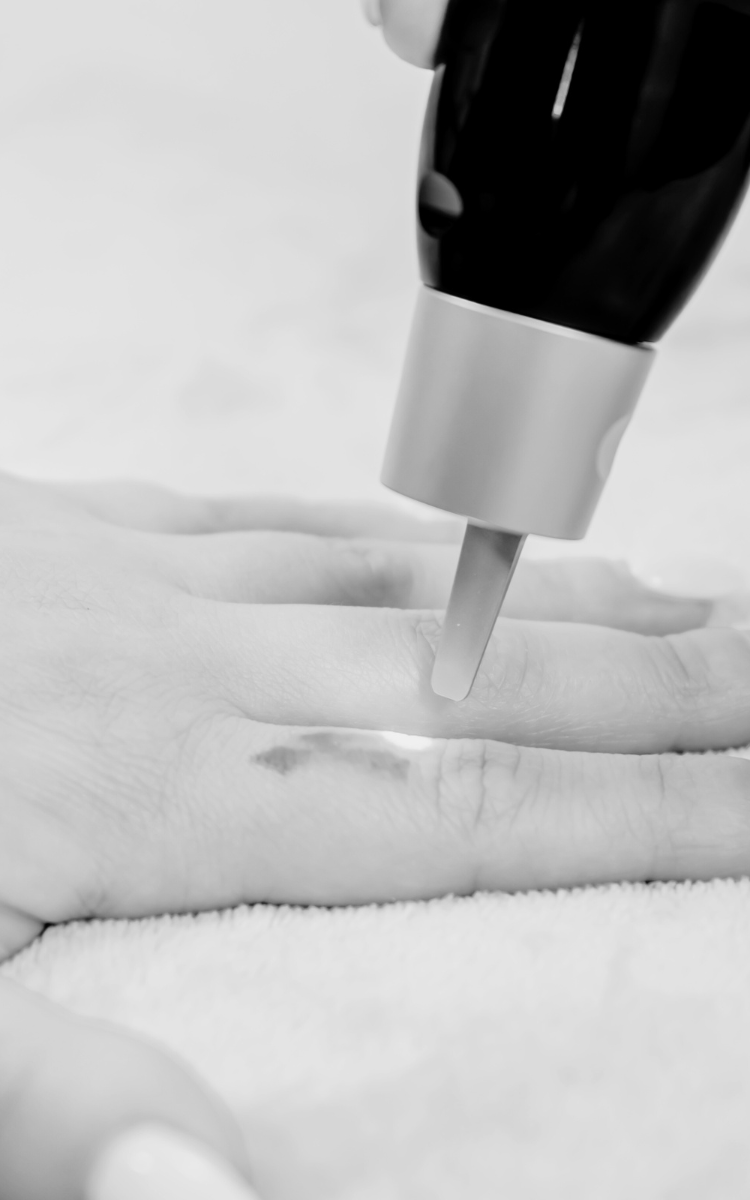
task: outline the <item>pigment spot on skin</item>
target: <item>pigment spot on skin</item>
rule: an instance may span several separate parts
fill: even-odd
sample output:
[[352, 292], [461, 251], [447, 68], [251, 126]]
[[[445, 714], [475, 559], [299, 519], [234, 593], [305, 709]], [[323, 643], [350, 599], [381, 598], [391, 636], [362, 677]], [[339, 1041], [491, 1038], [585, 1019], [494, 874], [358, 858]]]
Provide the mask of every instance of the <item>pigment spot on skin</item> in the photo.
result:
[[301, 748], [289, 745], [277, 745], [253, 757], [253, 762], [270, 769], [280, 775], [285, 776], [308, 763], [312, 755], [312, 751], [308, 751]]
[[354, 734], [326, 732], [316, 732], [301, 735], [293, 741], [275, 746], [253, 757], [252, 761], [283, 776], [309, 765], [317, 759], [326, 758], [402, 782], [407, 780], [410, 768], [408, 759], [389, 750], [381, 748], [377, 743], [378, 735]]

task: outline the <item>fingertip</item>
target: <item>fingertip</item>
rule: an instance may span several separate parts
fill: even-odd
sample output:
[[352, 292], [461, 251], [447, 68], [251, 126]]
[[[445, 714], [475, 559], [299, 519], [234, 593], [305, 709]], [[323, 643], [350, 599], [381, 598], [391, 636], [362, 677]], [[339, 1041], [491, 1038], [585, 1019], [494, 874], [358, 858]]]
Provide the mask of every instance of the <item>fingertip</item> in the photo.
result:
[[379, 8], [386, 43], [400, 57], [415, 66], [432, 69], [448, 0], [380, 0]]
[[118, 1132], [97, 1154], [85, 1185], [85, 1200], [204, 1200], [258, 1200], [258, 1194], [230, 1163], [207, 1144], [175, 1128], [159, 1123], [146, 1123]]
[[631, 568], [632, 574], [651, 590], [675, 598], [698, 599], [715, 602], [727, 596], [747, 591], [747, 580], [744, 573], [735, 565], [707, 555], [674, 554], [657, 558], [643, 558], [635, 562]]
[[[714, 606], [710, 601], [692, 600], [653, 593], [649, 593], [644, 596], [643, 607], [641, 613], [634, 612], [635, 619], [631, 625], [632, 631], [661, 635], [686, 632], [703, 628], [712, 623], [711, 618]], [[624, 620], [621, 627], [627, 627]]]
[[652, 633], [657, 635], [684, 632], [705, 627], [709, 623], [716, 604], [712, 598], [702, 595], [700, 589], [678, 588], [671, 592], [665, 585], [668, 579], [642, 573], [627, 562], [617, 562], [612, 565], [627, 588], [640, 599], [640, 606], [633, 604], [631, 626], [634, 632]]
[[653, 586], [625, 561], [580, 558], [547, 562], [522, 561], [514, 581], [519, 585], [517, 592], [511, 591], [505, 610], [506, 614], [577, 623], [609, 626], [624, 631], [659, 635], [703, 627], [710, 619], [714, 602], [701, 596], [675, 595]]
[[382, 23], [382, 17], [380, 7], [380, 0], [361, 0], [361, 8], [366, 19], [374, 26], [380, 26]]

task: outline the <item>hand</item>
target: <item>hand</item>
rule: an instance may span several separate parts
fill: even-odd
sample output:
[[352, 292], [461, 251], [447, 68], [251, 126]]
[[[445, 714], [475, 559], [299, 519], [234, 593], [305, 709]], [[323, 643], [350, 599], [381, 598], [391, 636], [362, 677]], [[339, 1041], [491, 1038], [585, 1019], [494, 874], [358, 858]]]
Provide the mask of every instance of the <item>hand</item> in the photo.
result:
[[[143, 487], [48, 487], [0, 477], [0, 606], [3, 616], [0, 883], [2, 952], [18, 948], [47, 922], [88, 915], [134, 915], [263, 899], [332, 902], [608, 879], [705, 875], [745, 870], [750, 854], [747, 824], [748, 764], [737, 760], [639, 753], [655, 750], [727, 745], [750, 737], [750, 651], [743, 635], [723, 630], [677, 633], [707, 620], [708, 605], [651, 594], [623, 570], [596, 563], [521, 564], [491, 651], [472, 698], [455, 707], [432, 697], [427, 682], [440, 618], [417, 608], [444, 604], [457, 558], [455, 525], [414, 521], [375, 508], [187, 500]], [[118, 1031], [68, 1015], [0, 980], [0, 1193], [5, 1200], [251, 1199], [241, 1135], [220, 1103], [168, 1054]]]
[[460, 705], [435, 698], [428, 682], [441, 619], [458, 547], [427, 539], [455, 535], [455, 530], [357, 507], [187, 500], [144, 488], [45, 486], [0, 478], [0, 608], [2, 612], [0, 882], [2, 952], [8, 954], [29, 940], [45, 923], [92, 916], [137, 916], [263, 901], [330, 904], [631, 879], [702, 877], [743, 872], [750, 863], [750, 765], [741, 759], [680, 754], [750, 741], [750, 640], [745, 632], [716, 628], [676, 633], [706, 621], [708, 605], [650, 594], [625, 573], [600, 564], [522, 565], [473, 691]]
[[242, 1136], [220, 1100], [203, 1087], [184, 1066], [156, 1047], [100, 1022], [80, 1020], [5, 980], [0, 980], [0, 1194], [4, 1200], [208, 1200], [251, 1200], [258, 1195], [246, 1182], [250, 1177]]
[[400, 57], [417, 66], [431, 68], [440, 33], [448, 4], [448, 0], [361, 0], [363, 11], [372, 24], [382, 25], [386, 42]]

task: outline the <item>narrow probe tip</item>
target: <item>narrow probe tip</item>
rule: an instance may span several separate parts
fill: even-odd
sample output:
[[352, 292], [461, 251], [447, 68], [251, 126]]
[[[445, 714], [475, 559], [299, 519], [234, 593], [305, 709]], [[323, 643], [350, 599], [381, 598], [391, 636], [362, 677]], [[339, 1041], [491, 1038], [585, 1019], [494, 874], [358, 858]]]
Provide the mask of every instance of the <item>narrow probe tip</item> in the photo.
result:
[[463, 662], [457, 660], [455, 656], [439, 651], [436, 658], [431, 679], [431, 686], [434, 693], [439, 696], [457, 702], [466, 698], [470, 692], [476, 672], [472, 674]]
[[494, 627], [524, 543], [525, 535], [494, 530], [468, 523], [432, 673], [431, 686], [436, 695], [455, 701], [463, 700], [469, 694]]

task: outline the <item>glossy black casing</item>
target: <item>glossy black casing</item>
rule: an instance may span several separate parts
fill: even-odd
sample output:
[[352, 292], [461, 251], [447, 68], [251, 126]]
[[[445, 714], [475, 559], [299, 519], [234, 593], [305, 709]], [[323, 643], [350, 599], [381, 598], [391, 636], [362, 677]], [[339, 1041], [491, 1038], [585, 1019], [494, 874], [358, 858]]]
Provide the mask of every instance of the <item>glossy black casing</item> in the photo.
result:
[[436, 73], [425, 123], [419, 179], [419, 250], [423, 282], [451, 295], [628, 343], [656, 341], [681, 309], [704, 272], [739, 206], [750, 170], [750, 0], [451, 0], [436, 56]]

